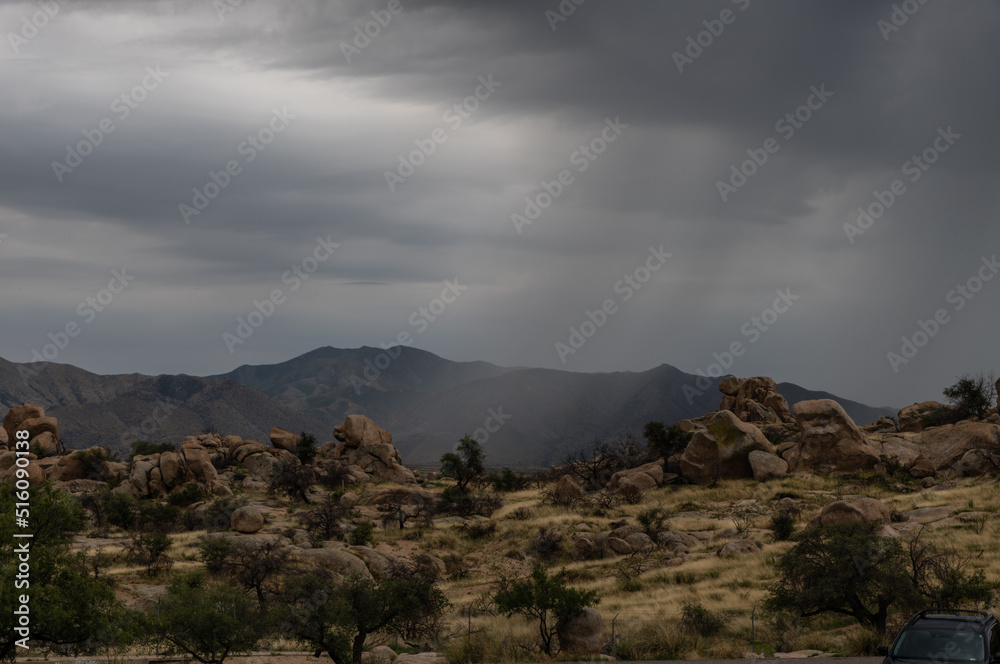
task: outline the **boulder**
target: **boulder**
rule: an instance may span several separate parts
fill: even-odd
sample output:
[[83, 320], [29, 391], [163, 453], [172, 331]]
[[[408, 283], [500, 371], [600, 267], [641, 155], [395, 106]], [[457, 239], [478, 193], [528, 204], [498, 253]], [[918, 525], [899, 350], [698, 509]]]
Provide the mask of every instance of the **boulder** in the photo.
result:
[[246, 534], [258, 533], [264, 524], [264, 516], [261, 510], [257, 506], [248, 506], [240, 507], [233, 511], [230, 517], [230, 529]]
[[977, 449], [990, 450], [1000, 450], [1000, 425], [984, 422], [962, 421], [957, 423], [926, 429], [911, 439], [931, 466], [939, 472], [956, 466], [968, 451]]
[[277, 476], [281, 468], [281, 463], [277, 458], [266, 452], [251, 455], [245, 458], [243, 462], [244, 467], [254, 478], [266, 483], [270, 483], [273, 478]]
[[725, 543], [717, 552], [717, 556], [721, 558], [729, 558], [741, 555], [760, 552], [761, 550], [754, 542], [748, 539], [740, 539]]
[[960, 476], [981, 476], [993, 471], [994, 467], [989, 460], [989, 456], [980, 450], [970, 450], [964, 454], [960, 460], [955, 464], [954, 469]]
[[822, 509], [821, 513], [809, 521], [808, 527], [820, 527], [850, 523], [872, 523], [887, 525], [890, 521], [890, 514], [885, 505], [876, 499], [864, 497], [849, 503], [845, 501], [840, 500], [829, 503]]
[[793, 408], [795, 418], [802, 429], [800, 444], [792, 454], [793, 461], [788, 465], [795, 470], [810, 470], [822, 472], [840, 471], [849, 472], [870, 469], [880, 462], [879, 455], [860, 429], [847, 414], [839, 403], [829, 398], [797, 402]]
[[39, 464], [31, 459], [26, 467], [20, 468], [14, 463], [0, 473], [0, 481], [5, 482], [9, 481], [13, 482], [22, 479], [27, 480], [30, 485], [34, 486], [44, 483], [46, 479], [45, 472]]
[[919, 432], [923, 431], [925, 427], [923, 421], [925, 417], [950, 413], [955, 409], [951, 406], [934, 401], [926, 401], [905, 407], [899, 411], [898, 415], [899, 427], [899, 432]]
[[921, 455], [921, 451], [918, 445], [914, 442], [912, 438], [906, 438], [898, 436], [886, 436], [881, 443], [881, 453], [887, 462], [895, 464], [905, 469], [909, 469], [917, 460]]
[[336, 439], [346, 445], [350, 449], [357, 449], [364, 445], [391, 445], [392, 439], [392, 434], [373, 423], [368, 417], [361, 415], [348, 415], [343, 423], [334, 428], [333, 432]]
[[708, 416], [706, 428], [697, 430], [680, 458], [680, 470], [685, 478], [696, 484], [708, 484], [719, 479], [736, 479], [753, 477], [753, 472], [748, 457], [750, 451], [758, 450], [770, 453], [773, 447], [755, 425], [739, 420], [732, 412], [724, 410]]
[[84, 493], [96, 493], [102, 491], [107, 487], [107, 483], [101, 481], [86, 479], [76, 479], [76, 480], [57, 482], [54, 484], [54, 488], [74, 495]]
[[564, 503], [572, 502], [581, 498], [586, 494], [585, 490], [581, 487], [571, 475], [566, 474], [560, 477], [553, 490], [553, 495], [559, 502]]
[[761, 482], [784, 477], [788, 469], [788, 463], [783, 459], [774, 454], [759, 450], [753, 450], [748, 455], [748, 460], [751, 466], [754, 479]]
[[301, 559], [323, 568], [341, 577], [355, 575], [369, 580], [373, 580], [371, 573], [361, 559], [342, 549], [324, 547], [315, 549], [304, 549], [296, 550], [296, 556]]
[[425, 652], [417, 654], [408, 654], [406, 653], [398, 655], [392, 664], [449, 664], [445, 657], [434, 652]]
[[928, 459], [921, 457], [908, 469], [911, 476], [917, 479], [922, 479], [934, 476], [936, 471], [935, 467]]
[[615, 553], [621, 555], [627, 555], [633, 553], [634, 549], [625, 540], [612, 536], [607, 538], [606, 543], [608, 547]]
[[242, 464], [248, 456], [258, 454], [264, 454], [268, 453], [268, 448], [260, 443], [253, 441], [243, 441], [242, 443], [229, 449], [232, 459], [235, 463]]
[[218, 474], [211, 462], [211, 458], [208, 452], [201, 444], [181, 444], [179, 453], [186, 466], [188, 473], [206, 486], [211, 486], [216, 479]]
[[278, 427], [275, 427], [270, 430], [269, 437], [270, 441], [275, 448], [283, 449], [294, 453], [301, 439], [300, 436]]
[[50, 431], [44, 431], [32, 440], [29, 445], [30, 449], [40, 449], [42, 456], [54, 456], [63, 451], [61, 445], [55, 435]]
[[163, 452], [160, 457], [160, 462], [159, 466], [161, 474], [162, 480], [167, 487], [174, 487], [184, 483], [186, 479], [186, 468], [182, 467], [181, 463], [181, 459], [176, 452]]
[[655, 461], [637, 467], [616, 472], [611, 478], [608, 483], [608, 488], [613, 490], [619, 488], [619, 484], [623, 479], [640, 474], [645, 475], [653, 481], [653, 485], [649, 485], [643, 478], [637, 483], [643, 485], [643, 490], [654, 487], [663, 482], [664, 476], [663, 466], [665, 461], [662, 458]]
[[619, 481], [616, 488], [620, 491], [625, 490], [626, 488], [635, 490], [642, 492], [655, 488], [657, 484], [653, 478], [644, 473], [636, 473], [626, 476]]
[[601, 613], [596, 609], [588, 607], [584, 609], [577, 615], [557, 623], [556, 628], [559, 641], [560, 652], [576, 655], [595, 656], [601, 654], [604, 643], [604, 626]]
[[636, 532], [625, 537], [624, 541], [631, 546], [634, 551], [648, 551], [655, 548], [655, 544], [649, 536], [641, 532]]

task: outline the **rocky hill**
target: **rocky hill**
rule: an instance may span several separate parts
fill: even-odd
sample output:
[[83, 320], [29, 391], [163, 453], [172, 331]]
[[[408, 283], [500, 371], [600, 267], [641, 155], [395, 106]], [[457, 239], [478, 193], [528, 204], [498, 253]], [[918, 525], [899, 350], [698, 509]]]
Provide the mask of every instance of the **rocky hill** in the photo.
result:
[[[122, 375], [99, 376], [69, 365], [50, 364], [42, 371], [27, 373], [29, 367], [0, 360], [0, 406], [34, 402], [62, 420], [65, 446], [74, 450], [100, 444], [117, 450], [138, 437], [155, 442], [176, 441], [193, 432], [217, 431], [263, 441], [272, 426], [322, 435], [352, 414], [366, 415], [394, 432], [397, 447], [408, 464], [434, 464], [466, 433], [482, 441], [490, 464], [538, 468], [561, 462], [569, 454], [601, 440], [631, 433], [637, 437], [650, 419], [669, 423], [698, 416], [718, 408], [718, 379], [701, 379], [665, 364], [649, 371], [590, 374], [541, 369], [505, 368], [483, 362], [453, 362], [414, 348], [380, 349], [367, 347], [353, 350], [322, 348], [277, 365], [243, 366], [225, 375], [211, 377]], [[877, 409], [784, 383], [780, 388], [793, 401], [834, 397], [856, 421], [865, 422], [896, 413], [888, 409]]]

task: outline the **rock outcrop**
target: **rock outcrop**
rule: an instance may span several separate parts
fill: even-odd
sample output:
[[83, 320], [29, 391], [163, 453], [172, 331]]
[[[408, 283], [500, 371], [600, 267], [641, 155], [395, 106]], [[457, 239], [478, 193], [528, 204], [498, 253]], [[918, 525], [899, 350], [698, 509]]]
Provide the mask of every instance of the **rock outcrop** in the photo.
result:
[[793, 421], [787, 402], [779, 393], [775, 381], [768, 377], [737, 378], [730, 375], [720, 382], [719, 389], [724, 395], [719, 410], [728, 410], [741, 420], [747, 422], [767, 424]]
[[802, 431], [799, 444], [785, 451], [784, 457], [791, 469], [798, 471], [809, 470], [823, 473], [834, 472], [853, 472], [873, 468], [880, 460], [878, 451], [871, 445], [861, 430], [847, 414], [839, 403], [830, 399], [821, 399], [798, 402], [793, 407], [794, 416]]
[[414, 473], [403, 466], [399, 452], [391, 443], [392, 434], [373, 423], [369, 418], [361, 415], [349, 415], [342, 424], [334, 428], [334, 436], [339, 443], [330, 453], [332, 458], [350, 467], [357, 467], [360, 471], [380, 482], [392, 482], [402, 484], [416, 484]]
[[926, 401], [902, 408], [898, 414], [899, 432], [922, 432], [925, 427], [925, 420], [944, 417], [955, 410], [951, 405], [944, 405], [935, 401]]
[[36, 443], [43, 448], [46, 455], [60, 454], [64, 452], [59, 433], [57, 418], [46, 416], [43, 408], [29, 404], [21, 404], [13, 407], [9, 410], [4, 419], [3, 426], [7, 440], [7, 447], [13, 450], [13, 444], [18, 430], [27, 430], [29, 434], [29, 445]]
[[708, 484], [720, 479], [736, 479], [753, 477], [753, 471], [748, 458], [749, 453], [755, 450], [772, 453], [772, 446], [756, 426], [740, 420], [731, 411], [723, 410], [708, 416], [705, 428], [697, 430], [680, 458], [680, 470], [685, 478], [696, 484]]

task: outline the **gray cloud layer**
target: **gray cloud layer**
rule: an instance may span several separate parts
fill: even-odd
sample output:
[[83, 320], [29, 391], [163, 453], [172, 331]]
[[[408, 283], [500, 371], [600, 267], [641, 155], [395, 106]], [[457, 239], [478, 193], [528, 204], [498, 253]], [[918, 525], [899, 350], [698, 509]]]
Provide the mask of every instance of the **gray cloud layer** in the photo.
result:
[[[1000, 280], [986, 281], [972, 299], [950, 291], [971, 279], [998, 249], [998, 31], [1000, 8], [995, 2], [657, 2], [589, 0], [555, 23], [560, 2], [401, 0], [395, 15], [390, 2], [246, 1], [219, 15], [224, 0], [53, 2], [0, 4], [0, 85], [5, 91], [0, 120], [0, 274], [3, 280], [1, 357], [25, 362], [70, 322], [81, 330], [55, 358], [98, 372], [219, 374], [238, 365], [280, 361], [319, 346], [378, 345], [409, 331], [418, 346], [452, 359], [594, 371], [641, 370], [666, 362], [687, 371], [705, 370], [736, 341], [744, 347], [728, 370], [739, 375], [765, 374], [872, 403], [898, 405], [936, 397], [961, 372], [993, 369]], [[222, 338], [277, 288], [284, 297], [271, 316], [231, 353]], [[897, 192], [884, 214], [850, 242], [843, 226], [898, 179]], [[552, 204], [518, 234], [512, 219], [564, 172], [572, 178]], [[556, 350], [609, 298], [616, 306], [605, 324], [572, 355]], [[941, 308], [949, 319], [904, 365], [888, 359]], [[122, 267], [136, 278], [94, 316], [79, 313]], [[416, 149], [418, 140], [435, 151], [391, 192], [385, 174]], [[662, 245], [672, 256], [639, 290], [620, 283]], [[724, 201], [717, 184], [753, 155], [768, 160]], [[214, 185], [210, 172], [228, 185], [188, 224], [178, 208]], [[578, 151], [615, 119], [628, 127], [591, 160]], [[318, 237], [342, 245], [305, 280], [285, 273], [310, 266]], [[82, 141], [101, 142], [70, 171], [52, 168]], [[444, 279], [468, 287], [437, 316]], [[800, 299], [774, 320], [766, 311], [787, 288]], [[385, 23], [367, 45], [355, 35], [378, 17]], [[929, 148], [934, 165], [903, 165]]]

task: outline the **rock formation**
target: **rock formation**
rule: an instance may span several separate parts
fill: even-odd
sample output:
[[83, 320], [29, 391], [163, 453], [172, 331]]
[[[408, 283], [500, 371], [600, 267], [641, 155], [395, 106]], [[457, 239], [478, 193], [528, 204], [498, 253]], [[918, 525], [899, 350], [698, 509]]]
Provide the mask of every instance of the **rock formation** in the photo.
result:
[[730, 375], [720, 382], [719, 389], [724, 395], [720, 408], [731, 412], [744, 422], [767, 424], [793, 421], [787, 402], [779, 393], [775, 381], [768, 377], [737, 378]]
[[342, 424], [334, 428], [334, 436], [339, 443], [334, 449], [321, 448], [320, 453], [329, 455], [352, 470], [356, 469], [380, 482], [392, 482], [402, 484], [412, 484], [416, 482], [413, 472], [403, 466], [399, 452], [391, 443], [392, 434], [373, 423], [369, 418], [361, 415], [349, 415]]
[[786, 450], [783, 456], [793, 470], [799, 471], [808, 470], [822, 473], [837, 472], [853, 472], [873, 468], [880, 460], [878, 452], [869, 442], [864, 434], [836, 401], [828, 399], [797, 402], [793, 408], [795, 419], [802, 429], [799, 444]]
[[680, 458], [680, 469], [685, 479], [698, 484], [708, 484], [720, 479], [748, 478], [754, 476], [748, 457], [750, 452], [756, 450], [772, 453], [772, 446], [756, 426], [740, 420], [731, 411], [723, 410], [708, 416], [705, 428], [697, 429]]

